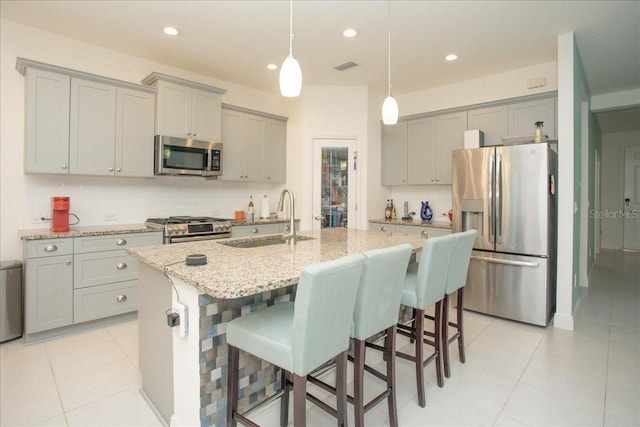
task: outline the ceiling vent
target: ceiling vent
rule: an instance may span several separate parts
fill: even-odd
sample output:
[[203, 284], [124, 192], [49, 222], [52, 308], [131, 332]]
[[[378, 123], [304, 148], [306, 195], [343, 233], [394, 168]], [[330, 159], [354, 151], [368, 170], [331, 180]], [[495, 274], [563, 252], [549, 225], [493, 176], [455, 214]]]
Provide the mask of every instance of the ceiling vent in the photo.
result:
[[336, 66], [333, 68], [339, 71], [344, 71], [351, 68], [356, 67], [358, 64], [354, 62], [350, 61]]

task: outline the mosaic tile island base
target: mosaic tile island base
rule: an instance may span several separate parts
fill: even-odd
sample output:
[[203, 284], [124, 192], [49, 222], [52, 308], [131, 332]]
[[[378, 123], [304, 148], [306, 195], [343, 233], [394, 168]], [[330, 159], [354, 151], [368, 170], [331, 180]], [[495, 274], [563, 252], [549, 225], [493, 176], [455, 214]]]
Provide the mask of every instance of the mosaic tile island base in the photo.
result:
[[[140, 368], [142, 376], [142, 392], [162, 417], [173, 425], [225, 426], [227, 360], [226, 323], [236, 317], [285, 301], [293, 301], [299, 275], [305, 266], [342, 257], [350, 254], [407, 243], [412, 245], [416, 253], [420, 251], [424, 241], [422, 236], [338, 228], [300, 234], [311, 239], [298, 241], [296, 245], [281, 244], [251, 248], [236, 248], [226, 245], [220, 240], [132, 248], [129, 253], [140, 261], [139, 282], [139, 310]], [[268, 363], [249, 355], [241, 354], [240, 367], [240, 410], [244, 411], [274, 394], [280, 387], [276, 368]], [[168, 328], [166, 314], [178, 297], [180, 301], [188, 306], [188, 331], [185, 337], [178, 336], [177, 328]], [[205, 254], [208, 260], [205, 266], [186, 266], [184, 260], [189, 254]], [[227, 242], [252, 240], [250, 238], [223, 239]]]

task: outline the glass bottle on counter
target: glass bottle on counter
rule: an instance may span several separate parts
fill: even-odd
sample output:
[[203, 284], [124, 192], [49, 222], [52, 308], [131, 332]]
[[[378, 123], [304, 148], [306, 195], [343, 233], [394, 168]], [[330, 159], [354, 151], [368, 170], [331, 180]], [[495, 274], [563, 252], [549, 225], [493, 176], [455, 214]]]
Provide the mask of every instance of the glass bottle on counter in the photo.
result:
[[390, 201], [391, 200], [387, 199], [385, 211], [385, 219], [389, 220], [391, 217], [391, 208]]
[[254, 208], [253, 198], [254, 197], [250, 196], [250, 200], [248, 206], [248, 220], [250, 221], [254, 221], [255, 207]]

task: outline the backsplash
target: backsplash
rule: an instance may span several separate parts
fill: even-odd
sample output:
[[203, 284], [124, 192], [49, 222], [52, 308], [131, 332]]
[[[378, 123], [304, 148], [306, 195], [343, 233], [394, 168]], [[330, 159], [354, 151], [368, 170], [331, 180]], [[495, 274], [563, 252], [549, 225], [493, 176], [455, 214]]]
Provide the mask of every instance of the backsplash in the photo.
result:
[[[420, 218], [421, 201], [429, 201], [429, 204], [433, 211], [433, 221], [448, 221], [448, 212], [452, 207], [452, 185], [425, 185], [423, 186], [398, 186], [390, 187], [391, 191], [385, 196], [385, 200], [388, 198], [393, 198], [398, 218], [403, 215], [403, 209], [405, 200], [409, 202], [409, 212], [416, 212], [415, 218]], [[370, 218], [383, 218], [385, 206], [380, 206], [379, 212], [369, 212]]]
[[[266, 194], [270, 201], [270, 211], [275, 212], [280, 188], [271, 184], [257, 183], [235, 183], [203, 179], [198, 177], [179, 177], [159, 176], [152, 179], [73, 176], [25, 175], [23, 207], [24, 217], [20, 228], [31, 228], [49, 227], [49, 222], [35, 221], [42, 216], [51, 217], [51, 196], [70, 196], [70, 212], [79, 216], [82, 225], [119, 224], [141, 223], [150, 217], [164, 217], [174, 215], [207, 216], [234, 218], [234, 210], [246, 210], [251, 194], [256, 205], [256, 212], [260, 212], [262, 198]], [[73, 216], [69, 221], [74, 222]]]

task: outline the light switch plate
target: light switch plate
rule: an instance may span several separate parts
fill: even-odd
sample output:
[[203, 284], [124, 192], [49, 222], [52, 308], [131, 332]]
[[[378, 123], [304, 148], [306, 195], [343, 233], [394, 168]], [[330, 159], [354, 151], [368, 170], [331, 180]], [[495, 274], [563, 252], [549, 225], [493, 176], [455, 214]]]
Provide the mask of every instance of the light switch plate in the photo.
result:
[[184, 337], [188, 334], [188, 308], [185, 304], [178, 302], [174, 302], [172, 306], [172, 311], [178, 314], [180, 320], [178, 326], [175, 330], [177, 331], [179, 336]]

